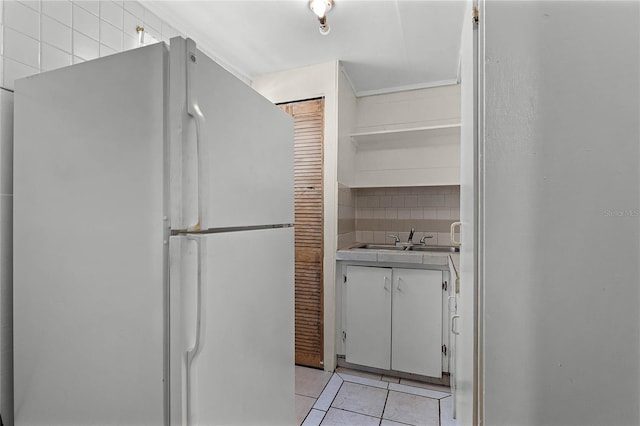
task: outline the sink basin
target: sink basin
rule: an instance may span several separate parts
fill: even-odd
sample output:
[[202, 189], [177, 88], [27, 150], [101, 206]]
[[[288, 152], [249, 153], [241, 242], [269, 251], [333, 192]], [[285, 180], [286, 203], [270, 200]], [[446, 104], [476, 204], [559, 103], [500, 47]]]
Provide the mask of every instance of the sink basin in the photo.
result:
[[354, 247], [360, 249], [383, 250], [406, 251], [436, 252], [459, 252], [459, 247], [445, 246], [441, 246], [407, 245], [398, 246], [391, 244], [361, 244], [361, 245]]
[[447, 246], [413, 246], [408, 249], [414, 251], [438, 252], [458, 252], [460, 251], [459, 247]]
[[355, 248], [363, 249], [382, 250], [389, 250], [402, 251], [408, 248], [406, 247], [408, 246], [397, 246], [390, 244], [363, 244], [356, 247]]

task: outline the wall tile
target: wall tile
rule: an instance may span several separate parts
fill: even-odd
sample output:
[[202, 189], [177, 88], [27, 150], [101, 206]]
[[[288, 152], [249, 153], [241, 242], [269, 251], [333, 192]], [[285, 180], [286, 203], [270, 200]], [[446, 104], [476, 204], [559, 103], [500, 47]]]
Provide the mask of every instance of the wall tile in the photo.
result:
[[448, 233], [443, 233], [441, 232], [437, 234], [438, 245], [451, 245], [450, 234]]
[[437, 195], [432, 195], [430, 196], [429, 205], [431, 207], [444, 207], [445, 205], [445, 195], [443, 194], [435, 194]]
[[407, 208], [399, 208], [397, 211], [398, 219], [411, 219], [411, 209]]
[[153, 13], [146, 9], [144, 9], [143, 18], [144, 26], [146, 32], [148, 29], [148, 27], [154, 29], [159, 34], [162, 27], [162, 21]]
[[107, 46], [115, 51], [121, 51], [123, 47], [123, 34], [121, 30], [115, 27], [109, 23], [105, 21], [100, 21], [100, 43]]
[[160, 31], [154, 28], [147, 25], [144, 26], [145, 32], [145, 44], [150, 44], [162, 41], [162, 37]]
[[163, 40], [169, 41], [172, 38], [180, 35], [178, 31], [166, 23], [164, 21], [162, 24], [161, 33]]
[[357, 218], [368, 219], [373, 219], [373, 209], [368, 208], [364, 208], [357, 211], [356, 216]]
[[361, 242], [374, 243], [374, 238], [373, 231], [362, 231], [361, 234], [361, 240], [358, 240]]
[[77, 0], [73, 2], [74, 4], [95, 15], [95, 16], [99, 16], [100, 5], [100, 1], [92, 0], [90, 0], [84, 1]]
[[4, 65], [3, 82], [3, 87], [4, 87], [10, 90], [14, 90], [14, 81], [17, 79], [38, 73], [39, 69], [17, 62], [11, 59], [5, 57], [3, 60]]
[[111, 48], [103, 44], [100, 44], [99, 49], [99, 56], [101, 57], [108, 56], [112, 54], [118, 53], [118, 51]]
[[380, 196], [379, 199], [379, 207], [392, 207], [393, 203], [393, 197], [388, 195], [384, 195], [386, 196]]
[[86, 62], [86, 60], [77, 56], [73, 56], [72, 59], [73, 64], [77, 64], [81, 63]]
[[410, 211], [411, 212], [410, 215], [411, 219], [423, 219], [424, 217], [424, 209], [420, 208], [411, 208]]
[[64, 0], [47, 0], [42, 2], [42, 13], [56, 20], [61, 23], [66, 25], [70, 27], [72, 24], [72, 19], [71, 15], [72, 5], [70, 1]]
[[446, 194], [445, 197], [445, 206], [450, 207], [459, 207], [460, 205], [460, 195], [458, 194]]
[[409, 208], [413, 208], [418, 206], [417, 201], [417, 195], [409, 195], [405, 196], [405, 207]]
[[115, 3], [111, 1], [107, 0], [101, 0], [100, 3], [100, 19], [108, 22], [122, 31], [123, 25], [123, 17], [124, 11], [122, 7]]
[[89, 60], [94, 59], [99, 57], [99, 45], [97, 41], [92, 39], [77, 31], [73, 31], [73, 54], [85, 60]]
[[4, 45], [4, 56], [31, 67], [37, 69], [39, 68], [39, 41], [10, 28], [5, 28], [3, 41]]
[[124, 10], [135, 16], [140, 19], [140, 23], [142, 23], [142, 21], [144, 13], [144, 8], [138, 1], [126, 0], [123, 3]]
[[43, 15], [42, 18], [42, 36], [41, 40], [66, 52], [71, 53], [72, 49], [72, 32], [71, 28], [47, 16]]
[[396, 196], [392, 196], [392, 200], [391, 205], [392, 207], [401, 208], [405, 207], [404, 198], [404, 196], [398, 195]]
[[80, 7], [76, 4], [73, 5], [73, 29], [80, 32], [86, 36], [93, 38], [95, 40], [99, 40], [99, 17]]
[[139, 47], [138, 39], [134, 37], [129, 37], [125, 32], [123, 39], [123, 48], [124, 50], [128, 50], [133, 49]]
[[44, 42], [41, 47], [41, 65], [42, 71], [47, 71], [60, 68], [66, 66], [71, 65], [71, 54], [49, 45]]
[[131, 37], [135, 37], [137, 40], [137, 33], [136, 28], [143, 25], [142, 19], [135, 16], [126, 11], [124, 13], [123, 26], [123, 30], [125, 34]]
[[428, 207], [430, 208], [425, 208], [423, 209], [424, 215], [424, 219], [437, 219], [437, 212], [436, 208]]
[[[359, 189], [354, 192], [356, 196], [356, 239], [361, 242], [372, 242], [365, 239], [368, 235], [362, 232], [383, 232], [387, 234], [399, 234], [408, 236], [408, 232], [411, 228], [415, 228], [414, 241], [418, 242], [425, 233], [434, 237], [427, 240], [427, 244], [438, 245], [438, 233], [442, 233], [442, 244], [449, 244], [448, 239], [443, 235], [449, 231], [450, 225], [453, 221], [458, 220], [459, 208], [453, 208], [445, 204], [453, 204], [459, 201], [459, 186], [447, 186], [445, 187], [415, 187], [393, 188], [373, 188]], [[380, 207], [368, 207], [372, 202], [373, 197], [377, 197]], [[377, 234], [378, 240], [382, 239], [381, 234]], [[394, 207], [403, 204], [405, 207]], [[370, 236], [375, 240], [375, 234]]]
[[451, 218], [450, 213], [450, 209], [445, 207], [446, 208], [442, 208], [440, 207], [436, 209], [436, 218], [439, 219], [449, 219]]
[[3, 21], [5, 26], [16, 30], [35, 39], [39, 38], [40, 15], [37, 11], [21, 3], [14, 0], [15, 1], [3, 1], [4, 11]]
[[382, 244], [386, 243], [387, 239], [385, 231], [374, 231], [373, 234], [373, 242], [377, 244]]

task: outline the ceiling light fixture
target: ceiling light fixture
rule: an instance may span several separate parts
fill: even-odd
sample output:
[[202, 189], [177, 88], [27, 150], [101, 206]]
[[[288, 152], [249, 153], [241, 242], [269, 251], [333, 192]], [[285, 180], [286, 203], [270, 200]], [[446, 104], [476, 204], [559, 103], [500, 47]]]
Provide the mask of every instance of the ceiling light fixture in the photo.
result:
[[317, 17], [320, 24], [319, 30], [322, 35], [327, 35], [330, 31], [330, 27], [327, 22], [326, 15], [333, 7], [333, 0], [309, 0], [309, 6], [312, 11]]

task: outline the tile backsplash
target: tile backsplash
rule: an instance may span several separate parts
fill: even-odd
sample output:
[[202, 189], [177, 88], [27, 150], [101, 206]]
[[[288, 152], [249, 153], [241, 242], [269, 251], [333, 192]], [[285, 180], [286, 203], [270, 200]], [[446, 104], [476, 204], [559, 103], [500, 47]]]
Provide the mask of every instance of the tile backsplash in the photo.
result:
[[2, 0], [0, 4], [0, 40], [2, 47], [0, 58], [0, 86], [12, 90], [15, 79], [135, 48], [140, 46], [136, 26], [142, 26], [145, 31], [145, 42], [163, 41], [167, 42], [170, 38], [182, 34], [148, 10], [138, 1], [122, 1], [100, 0], [80, 1], [58, 0]]
[[460, 186], [431, 186], [426, 187], [377, 188], [357, 189], [355, 193], [356, 241], [366, 243], [394, 243], [394, 238], [388, 235], [398, 235], [401, 241], [407, 241], [411, 228], [415, 228], [413, 241], [417, 242], [426, 235], [426, 243], [430, 245], [450, 245], [450, 226], [452, 222], [459, 221], [460, 213]]

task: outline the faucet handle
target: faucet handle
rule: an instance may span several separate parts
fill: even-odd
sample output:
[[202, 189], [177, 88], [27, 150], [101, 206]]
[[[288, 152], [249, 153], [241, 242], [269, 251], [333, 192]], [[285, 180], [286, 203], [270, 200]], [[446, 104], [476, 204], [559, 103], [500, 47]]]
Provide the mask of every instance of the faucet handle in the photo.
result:
[[420, 244], [425, 244], [426, 242], [424, 241], [428, 238], [433, 238], [433, 236], [432, 235], [426, 236], [428, 235], [424, 235], [420, 240]]
[[395, 239], [395, 243], [399, 243], [400, 241], [399, 237], [398, 235], [394, 235], [390, 234], [387, 236]]

